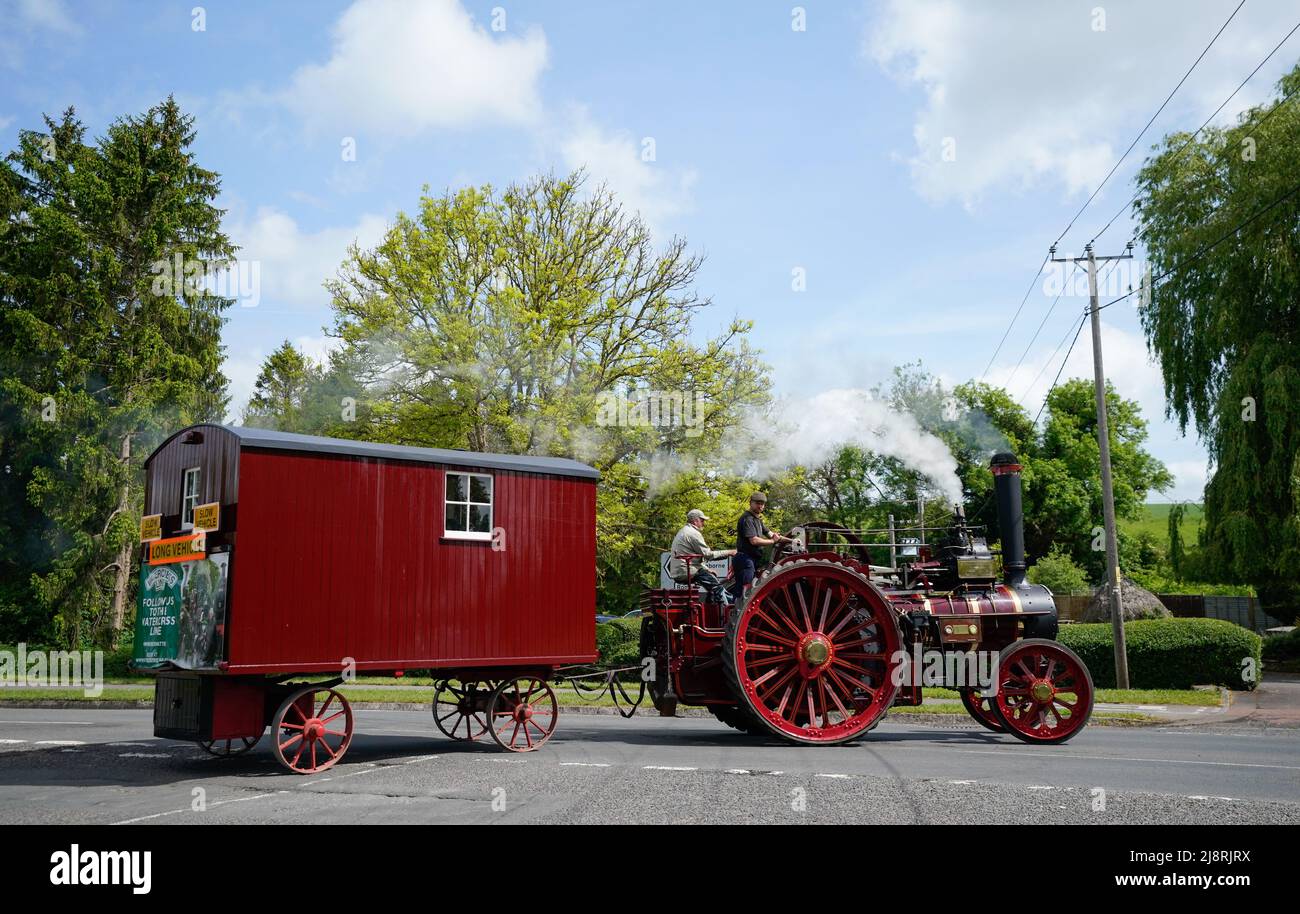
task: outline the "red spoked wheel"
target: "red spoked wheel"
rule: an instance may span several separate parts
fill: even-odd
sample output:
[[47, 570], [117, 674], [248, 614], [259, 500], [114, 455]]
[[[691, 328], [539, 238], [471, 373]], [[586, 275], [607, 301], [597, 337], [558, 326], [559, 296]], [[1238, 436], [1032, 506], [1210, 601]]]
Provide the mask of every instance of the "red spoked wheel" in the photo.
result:
[[1044, 744], [1062, 743], [1075, 735], [1087, 724], [1093, 706], [1094, 688], [1089, 671], [1079, 657], [1067, 647], [1048, 639], [1023, 639], [1004, 648], [999, 657], [998, 688], [994, 709], [1008, 732], [1025, 742]]
[[980, 690], [974, 689], [961, 689], [960, 694], [963, 705], [968, 712], [980, 725], [993, 732], [1005, 733], [1006, 729], [993, 706], [993, 700], [980, 694]]
[[228, 739], [199, 741], [198, 745], [211, 755], [219, 757], [231, 757], [241, 755], [251, 750], [260, 741], [262, 733], [255, 737], [244, 737]]
[[769, 731], [799, 744], [834, 744], [852, 740], [872, 728], [892, 705], [898, 689], [896, 673], [901, 640], [894, 609], [855, 561], [809, 558], [783, 563], [758, 581], [730, 620], [722, 653], [727, 676], [739, 699]]
[[342, 694], [327, 686], [307, 686], [290, 695], [280, 706], [273, 720], [272, 728], [275, 754], [280, 763], [290, 771], [299, 774], [312, 774], [331, 768], [347, 751], [353, 735], [353, 715], [349, 702]]
[[523, 752], [536, 750], [548, 741], [556, 726], [558, 715], [558, 703], [554, 692], [546, 681], [537, 677], [519, 677], [501, 682], [493, 692], [488, 705], [488, 716], [492, 736], [499, 746], [510, 751]]
[[488, 730], [486, 707], [492, 691], [492, 683], [465, 682], [455, 686], [449, 680], [442, 680], [437, 685], [432, 710], [436, 725], [443, 734], [455, 740], [472, 742], [486, 734]]

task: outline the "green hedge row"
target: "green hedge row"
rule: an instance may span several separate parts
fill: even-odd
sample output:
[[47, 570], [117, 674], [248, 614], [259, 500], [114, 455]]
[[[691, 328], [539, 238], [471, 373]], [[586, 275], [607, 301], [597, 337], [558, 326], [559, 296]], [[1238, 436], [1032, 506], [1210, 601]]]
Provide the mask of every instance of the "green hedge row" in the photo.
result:
[[1267, 660], [1300, 660], [1300, 627], [1288, 633], [1266, 637], [1263, 642], [1263, 657]]
[[[1257, 683], [1261, 667], [1261, 638], [1245, 628], [1223, 620], [1195, 618], [1175, 618], [1125, 623], [1125, 635], [1131, 688], [1185, 688], [1205, 684], [1219, 685], [1237, 690], [1252, 690]], [[1058, 640], [1079, 654], [1089, 668], [1096, 688], [1115, 688], [1114, 648], [1111, 624], [1107, 623], [1062, 625]]]
[[596, 642], [598, 654], [598, 663], [614, 667], [638, 666], [640, 662], [640, 637], [641, 621], [640, 617], [626, 619], [618, 619], [610, 622], [598, 623], [596, 627]]

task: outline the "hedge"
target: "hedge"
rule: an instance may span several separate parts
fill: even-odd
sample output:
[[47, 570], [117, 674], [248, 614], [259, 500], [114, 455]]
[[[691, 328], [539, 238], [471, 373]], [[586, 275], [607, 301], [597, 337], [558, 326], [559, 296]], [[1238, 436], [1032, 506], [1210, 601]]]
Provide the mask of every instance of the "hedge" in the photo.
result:
[[[598, 663], [612, 667], [639, 666], [641, 660], [640, 653], [640, 640], [641, 620], [639, 616], [632, 618], [615, 620], [610, 622], [598, 623], [596, 627], [596, 641], [598, 656]], [[637, 678], [634, 672], [630, 678]]]
[[[1125, 623], [1127, 654], [1131, 688], [1185, 688], [1205, 684], [1220, 685], [1237, 690], [1251, 690], [1256, 686], [1261, 666], [1261, 637], [1229, 621], [1198, 618], [1174, 618]], [[1078, 654], [1089, 668], [1096, 688], [1115, 688], [1114, 651], [1111, 624], [1107, 623], [1061, 625], [1059, 640]], [[1251, 658], [1254, 677], [1249, 680], [1243, 676], [1246, 658]]]
[[1288, 633], [1266, 637], [1263, 642], [1263, 657], [1267, 660], [1283, 661], [1300, 659], [1300, 627]]

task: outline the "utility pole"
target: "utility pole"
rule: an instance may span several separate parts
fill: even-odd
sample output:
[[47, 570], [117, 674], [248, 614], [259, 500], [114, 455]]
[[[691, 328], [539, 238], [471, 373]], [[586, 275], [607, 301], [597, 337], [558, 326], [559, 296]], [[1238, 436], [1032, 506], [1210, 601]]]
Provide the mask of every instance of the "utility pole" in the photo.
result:
[[1052, 262], [1086, 262], [1088, 267], [1095, 392], [1102, 495], [1109, 606], [1113, 632], [1116, 678], [1116, 687], [1122, 689], [1129, 689], [1129, 679], [1119, 571], [1118, 550], [1109, 441], [1105, 378], [1102, 353], [1098, 296], [1097, 261], [1132, 259], [1130, 241], [1124, 254], [1097, 257], [1090, 242], [1085, 248], [1085, 256], [1076, 258], [1055, 258], [1055, 245], [1051, 248]]

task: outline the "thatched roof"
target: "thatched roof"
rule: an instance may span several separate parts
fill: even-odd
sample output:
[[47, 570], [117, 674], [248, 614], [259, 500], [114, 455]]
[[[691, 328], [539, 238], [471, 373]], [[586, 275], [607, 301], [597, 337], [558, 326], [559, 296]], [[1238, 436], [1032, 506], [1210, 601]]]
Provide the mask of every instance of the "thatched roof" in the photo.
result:
[[[1155, 595], [1126, 576], [1121, 577], [1121, 596], [1124, 621], [1131, 621], [1137, 619], [1168, 618], [1171, 614]], [[1094, 589], [1081, 621], [1086, 622], [1101, 622], [1110, 620], [1109, 597], [1109, 586], [1104, 584]]]

